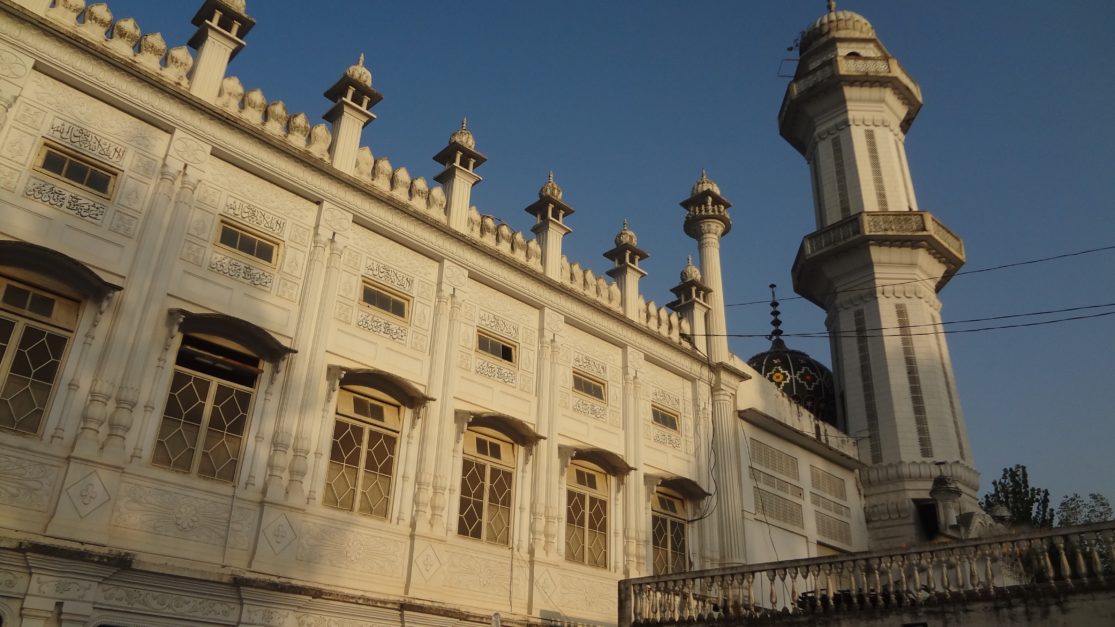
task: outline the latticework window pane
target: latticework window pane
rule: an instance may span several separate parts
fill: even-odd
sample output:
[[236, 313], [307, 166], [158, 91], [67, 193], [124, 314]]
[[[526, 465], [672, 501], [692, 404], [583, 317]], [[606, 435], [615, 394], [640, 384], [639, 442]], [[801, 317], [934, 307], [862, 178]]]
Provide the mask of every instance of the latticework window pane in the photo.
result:
[[585, 545], [584, 532], [586, 513], [584, 505], [585, 495], [572, 491], [567, 491], [566, 531], [566, 542], [565, 555], [567, 560], [584, 563], [585, 559]]
[[216, 390], [198, 470], [198, 475], [226, 481], [234, 481], [242, 444], [242, 436], [246, 423], [251, 397], [249, 393], [223, 385], [218, 385]]
[[671, 572], [676, 573], [688, 570], [685, 533], [686, 534], [685, 524], [680, 521], [670, 521], [670, 531], [671, 545], [670, 549], [671, 557]]
[[[8, 375], [0, 392], [0, 427], [27, 433], [38, 433], [68, 339], [66, 336], [25, 324], [11, 359]], [[12, 321], [4, 319], [3, 334], [5, 353], [16, 325]]]
[[490, 485], [488, 492], [488, 521], [485, 539], [490, 542], [506, 545], [510, 543], [510, 531], [512, 488], [512, 472], [494, 467], [489, 467]]
[[367, 429], [368, 435], [366, 453], [364, 457], [364, 472], [362, 476], [361, 501], [359, 512], [381, 518], [387, 518], [389, 511], [392, 477], [397, 439], [396, 437], [373, 429]]
[[479, 539], [482, 539], [483, 500], [485, 477], [485, 465], [467, 458], [463, 460], [459, 510], [458, 534]]
[[212, 381], [180, 371], [175, 371], [155, 449], [153, 460], [155, 464], [182, 471], [189, 471], [192, 465], [193, 457], [205, 411], [205, 405]]
[[607, 502], [603, 499], [589, 496], [588, 501], [587, 534], [586, 532], [587, 564], [592, 566], [607, 567]]
[[653, 571], [654, 575], [665, 574], [669, 574], [671, 563], [669, 551], [669, 544], [668, 521], [665, 517], [653, 515], [652, 520]]

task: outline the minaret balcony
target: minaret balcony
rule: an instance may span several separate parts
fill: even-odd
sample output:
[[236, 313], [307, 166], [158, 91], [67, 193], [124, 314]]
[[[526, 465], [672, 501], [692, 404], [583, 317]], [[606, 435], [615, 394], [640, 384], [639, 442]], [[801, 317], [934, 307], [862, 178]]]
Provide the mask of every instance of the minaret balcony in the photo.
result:
[[963, 264], [965, 259], [963, 241], [929, 212], [899, 211], [895, 212], [861, 212], [807, 235], [802, 242], [794, 262], [792, 272], [797, 286], [810, 275], [821, 272], [822, 261], [840, 253], [867, 245], [911, 246], [925, 248], [945, 265], [947, 271], [936, 286], [939, 290]]

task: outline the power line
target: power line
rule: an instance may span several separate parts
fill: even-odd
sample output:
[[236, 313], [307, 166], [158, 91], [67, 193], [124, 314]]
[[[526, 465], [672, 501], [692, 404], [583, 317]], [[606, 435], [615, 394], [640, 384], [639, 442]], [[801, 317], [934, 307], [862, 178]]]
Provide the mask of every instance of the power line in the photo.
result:
[[[933, 331], [893, 334], [849, 333], [784, 333], [783, 337], [819, 338], [840, 337], [894, 337], [932, 335], [939, 333], [946, 334], [954, 334], [983, 332], [995, 330], [1030, 327], [1097, 318], [1115, 315], [1115, 311], [1084, 315], [1061, 318], [1051, 320], [982, 327], [970, 329], [940, 329]], [[719, 337], [752, 338], [767, 338], [770, 334], [724, 334]], [[891, 327], [895, 328], [910, 328], [908, 327]]]
[[[1074, 257], [1094, 253], [1115, 250], [1115, 244], [1095, 248], [1060, 254], [1052, 256], [1009, 263], [985, 268], [980, 268], [958, 272], [952, 275], [954, 277], [988, 272], [1051, 261]], [[917, 279], [868, 287], [852, 288], [825, 293], [820, 296], [842, 294], [863, 291], [872, 291], [884, 287], [898, 286], [928, 281], [938, 281], [946, 275], [922, 279]], [[750, 306], [754, 305], [767, 304], [769, 299], [726, 304], [725, 307]], [[804, 300], [802, 296], [795, 296], [780, 299], [781, 301]]]

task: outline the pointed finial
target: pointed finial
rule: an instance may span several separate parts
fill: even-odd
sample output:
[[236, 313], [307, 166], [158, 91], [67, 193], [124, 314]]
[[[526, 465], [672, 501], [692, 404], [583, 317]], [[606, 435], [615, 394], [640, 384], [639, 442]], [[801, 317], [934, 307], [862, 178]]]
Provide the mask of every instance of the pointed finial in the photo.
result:
[[769, 287], [771, 291], [771, 302], [772, 330], [768, 338], [772, 340], [772, 348], [781, 348], [785, 346], [781, 339], [782, 331], [780, 327], [782, 323], [780, 317], [779, 303], [776, 296], [776, 284], [772, 283]]
[[460, 129], [463, 130], [467, 130], [467, 117], [462, 117], [462, 120]]
[[553, 184], [554, 180], [554, 173], [551, 169], [548, 173], [548, 182]]
[[554, 174], [552, 170], [548, 174], [547, 182], [543, 185], [539, 192], [539, 197], [551, 197], [559, 200], [562, 198], [563, 190], [554, 181]]
[[628, 222], [627, 218], [624, 218], [622, 228], [625, 230], [629, 229], [628, 228]]
[[836, 12], [836, 4], [835, 0], [828, 0], [827, 4], [827, 8], [829, 13], [833, 13]]
[[691, 255], [687, 255], [687, 265], [693, 265], [692, 261], [692, 257]]
[[364, 66], [365, 56], [363, 52], [361, 52], [356, 63], [348, 68], [344, 73], [349, 77], [367, 87], [370, 87], [372, 83], [372, 76], [369, 70]]
[[357, 63], [356, 64], [360, 66], [363, 66], [365, 62], [365, 53], [361, 52], [358, 57]]

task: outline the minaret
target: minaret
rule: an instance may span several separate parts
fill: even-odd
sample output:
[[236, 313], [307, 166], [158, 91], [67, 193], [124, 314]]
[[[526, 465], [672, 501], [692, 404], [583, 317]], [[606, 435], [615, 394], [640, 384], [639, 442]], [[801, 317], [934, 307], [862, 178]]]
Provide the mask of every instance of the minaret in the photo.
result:
[[453, 132], [446, 147], [432, 158], [444, 167], [443, 171], [436, 176], [435, 180], [445, 186], [447, 201], [446, 211], [448, 225], [458, 231], [468, 232], [468, 217], [472, 188], [482, 180], [474, 170], [486, 161], [486, 157], [476, 150], [476, 141], [467, 124], [467, 119], [462, 119], [460, 128]]
[[675, 296], [675, 300], [665, 306], [675, 311], [684, 319], [688, 321], [694, 346], [702, 352], [707, 354], [708, 349], [707, 314], [709, 310], [707, 302], [709, 291], [708, 287], [703, 283], [700, 271], [692, 262], [692, 258], [688, 257], [686, 265], [680, 273], [680, 283], [670, 290]]
[[709, 291], [706, 301], [709, 307], [708, 332], [708, 356], [713, 363], [727, 362], [729, 357], [720, 256], [720, 239], [730, 231], [731, 221], [727, 209], [732, 206], [720, 193], [719, 188], [702, 169], [701, 176], [692, 188], [690, 197], [679, 204], [687, 210], [684, 225], [685, 233], [698, 241], [700, 272]]
[[640, 278], [647, 274], [638, 264], [650, 255], [636, 246], [638, 242], [635, 233], [628, 228], [627, 220], [625, 218], [622, 228], [615, 238], [615, 248], [604, 253], [604, 257], [614, 262], [614, 267], [608, 270], [607, 274], [614, 279], [620, 291], [622, 307], [625, 316], [635, 319], [637, 315], [639, 291], [638, 286]]
[[550, 278], [559, 279], [561, 274], [562, 238], [573, 230], [564, 223], [564, 219], [573, 213], [574, 209], [562, 201], [563, 191], [554, 181], [554, 176], [551, 170], [546, 181], [538, 193], [539, 199], [524, 210], [536, 218], [536, 222], [532, 229], [536, 236], [541, 250], [544, 273]]
[[256, 22], [246, 14], [245, 0], [207, 0], [194, 16], [191, 23], [199, 28], [187, 44], [198, 51], [197, 58], [192, 67], [190, 90], [193, 94], [212, 103], [218, 95], [220, 83], [224, 79], [228, 64], [245, 45], [244, 38]]
[[804, 238], [793, 267], [794, 290], [826, 311], [844, 418], [851, 436], [860, 437], [860, 456], [869, 466], [862, 474], [872, 546], [900, 544], [927, 539], [920, 522], [933, 502], [930, 493], [935, 478], [942, 473], [953, 479], [962, 494], [958, 506], [961, 511], [977, 511], [978, 474], [973, 466], [946, 341], [941, 329], [939, 292], [964, 262], [963, 242], [930, 213], [919, 211], [905, 154], [904, 138], [922, 103], [920, 89], [880, 42], [868, 20], [853, 12], [837, 11], [830, 1], [828, 12], [800, 35], [800, 62], [785, 95], [779, 117], [781, 135], [808, 160], [812, 180], [817, 230]]
[[372, 74], [364, 65], [364, 54], [361, 53], [356, 63], [348, 68], [340, 79], [325, 92], [324, 96], [335, 103], [323, 117], [333, 125], [332, 137], [333, 141], [330, 150], [332, 165], [346, 174], [351, 174], [355, 166], [362, 129], [377, 117], [369, 110], [384, 97], [372, 87]]

